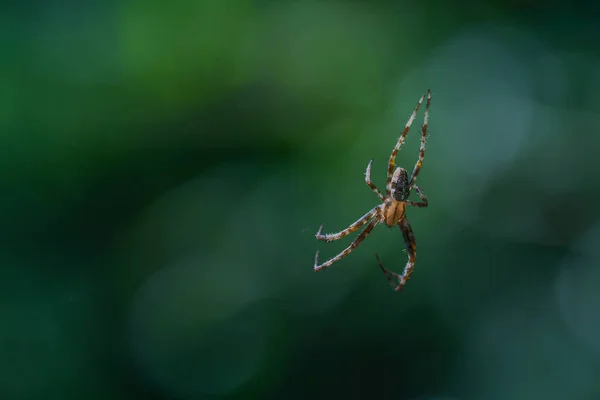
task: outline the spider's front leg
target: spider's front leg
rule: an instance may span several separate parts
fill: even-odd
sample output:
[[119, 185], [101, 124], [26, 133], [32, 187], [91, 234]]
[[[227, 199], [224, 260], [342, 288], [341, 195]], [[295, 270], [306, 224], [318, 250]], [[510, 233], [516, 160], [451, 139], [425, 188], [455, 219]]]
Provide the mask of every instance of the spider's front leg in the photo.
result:
[[422, 201], [420, 202], [406, 201], [407, 205], [417, 207], [426, 207], [428, 206], [428, 202], [427, 198], [423, 193], [419, 187], [415, 185], [414, 188], [417, 192], [419, 196]]
[[379, 267], [382, 270], [389, 282], [396, 292], [401, 291], [413, 272], [416, 256], [416, 241], [408, 219], [405, 216], [398, 224], [401, 231], [407, 248], [408, 260], [402, 273], [400, 274], [390, 271], [383, 267], [378, 255], [376, 255]]
[[328, 267], [337, 261], [351, 253], [370, 233], [373, 229], [380, 221], [379, 219], [373, 219], [360, 234], [349, 246], [337, 255], [320, 265], [318, 264], [318, 260], [319, 252], [316, 253], [315, 258], [314, 270], [318, 271], [324, 268]]
[[364, 215], [358, 220], [352, 224], [346, 229], [336, 233], [322, 234], [323, 225], [321, 225], [318, 231], [315, 236], [319, 240], [329, 242], [341, 239], [349, 234], [354, 232], [360, 228], [378, 213], [380, 206], [377, 206]]

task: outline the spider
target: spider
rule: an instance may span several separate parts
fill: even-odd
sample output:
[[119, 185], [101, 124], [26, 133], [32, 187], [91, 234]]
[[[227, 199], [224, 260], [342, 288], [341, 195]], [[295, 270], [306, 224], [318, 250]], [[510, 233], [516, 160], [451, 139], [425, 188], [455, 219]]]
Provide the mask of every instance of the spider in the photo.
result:
[[[330, 266], [352, 252], [370, 234], [377, 224], [383, 223], [389, 227], [398, 225], [402, 233], [407, 248], [408, 260], [401, 275], [384, 268], [378, 255], [376, 254], [378, 265], [395, 291], [399, 292], [408, 280], [413, 272], [416, 256], [416, 243], [410, 223], [405, 214], [407, 206], [420, 207], [428, 207], [427, 198], [415, 183], [423, 162], [425, 145], [427, 136], [427, 129], [431, 96], [428, 89], [425, 114], [423, 123], [419, 157], [410, 176], [405, 168], [395, 167], [395, 158], [423, 101], [425, 96], [420, 98], [389, 158], [386, 185], [386, 196], [383, 195], [371, 180], [370, 176], [373, 159], [369, 161], [365, 174], [366, 183], [374, 193], [378, 196], [382, 203], [372, 209], [346, 229], [337, 233], [322, 234], [323, 224], [315, 235], [318, 240], [329, 242], [338, 240], [359, 229], [368, 222], [366, 227], [351, 244], [336, 256], [319, 265], [318, 261], [319, 251], [315, 256], [314, 270], [319, 271]], [[408, 200], [412, 189], [414, 188], [422, 201], [418, 202]]]

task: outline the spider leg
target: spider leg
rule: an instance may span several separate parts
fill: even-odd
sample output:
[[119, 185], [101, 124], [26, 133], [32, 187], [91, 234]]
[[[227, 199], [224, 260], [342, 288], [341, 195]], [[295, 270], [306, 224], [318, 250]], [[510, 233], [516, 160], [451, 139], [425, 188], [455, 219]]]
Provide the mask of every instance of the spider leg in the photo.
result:
[[378, 255], [376, 256], [380, 269], [382, 270], [389, 282], [396, 292], [401, 291], [403, 287], [410, 277], [413, 271], [416, 257], [416, 243], [412, 229], [407, 218], [405, 216], [398, 224], [401, 230], [407, 247], [408, 261], [401, 275], [396, 273], [395, 273], [383, 267]]
[[418, 186], [414, 185], [414, 188], [417, 192], [422, 201], [421, 202], [407, 201], [406, 200], [407, 205], [417, 207], [426, 207], [428, 206], [428, 202], [427, 197], [426, 197]]
[[372, 181], [370, 177], [371, 167], [373, 160], [370, 160], [365, 173], [365, 180], [367, 184], [371, 189], [374, 193], [375, 192], [382, 202], [386, 201], [384, 197]]
[[411, 187], [416, 180], [421, 168], [424, 157], [425, 144], [427, 136], [427, 131], [429, 115], [430, 101], [431, 99], [430, 90], [428, 90], [426, 107], [423, 126], [422, 127], [422, 133], [420, 149], [419, 157], [417, 162], [413, 170], [409, 184]]
[[329, 266], [351, 253], [370, 233], [374, 228], [380, 221], [379, 219], [373, 219], [352, 243], [345, 249], [337, 255], [320, 265], [318, 264], [318, 260], [319, 252], [316, 253], [315, 258], [314, 270], [319, 271]]
[[395, 159], [398, 152], [409, 130], [411, 125], [415, 118], [418, 110], [422, 103], [424, 96], [422, 96], [418, 102], [407, 123], [401, 135], [390, 156], [388, 164], [387, 180], [386, 185], [386, 194], [389, 195], [391, 191], [391, 183], [394, 169], [395, 165]]
[[333, 241], [338, 240], [357, 230], [361, 227], [371, 219], [379, 212], [380, 206], [377, 206], [364, 215], [358, 220], [352, 224], [347, 228], [339, 232], [335, 233], [326, 234], [322, 234], [323, 225], [321, 225], [318, 231], [315, 236], [319, 240], [329, 242]]

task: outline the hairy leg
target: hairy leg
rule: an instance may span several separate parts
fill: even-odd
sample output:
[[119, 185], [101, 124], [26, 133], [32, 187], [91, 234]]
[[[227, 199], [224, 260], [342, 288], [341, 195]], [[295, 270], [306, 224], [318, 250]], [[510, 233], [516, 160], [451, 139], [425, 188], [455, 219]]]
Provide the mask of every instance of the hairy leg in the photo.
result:
[[376, 255], [379, 266], [385, 275], [391, 285], [397, 292], [401, 291], [413, 272], [416, 256], [416, 243], [413, 232], [408, 219], [405, 218], [399, 222], [399, 226], [402, 232], [407, 248], [408, 260], [402, 273], [400, 274], [390, 271], [383, 267], [378, 255]]
[[365, 180], [367, 184], [371, 189], [374, 193], [375, 192], [382, 202], [386, 200], [385, 199], [384, 197], [372, 181], [370, 177], [371, 167], [373, 160], [370, 160], [367, 167], [365, 174]]
[[319, 252], [316, 253], [315, 258], [314, 270], [318, 271], [327, 267], [351, 253], [370, 233], [373, 229], [380, 221], [376, 219], [370, 222], [367, 226], [353, 242], [345, 249], [337, 255], [320, 265], [318, 265], [318, 260]]
[[428, 90], [426, 107], [423, 126], [422, 127], [422, 133], [420, 149], [419, 157], [417, 162], [413, 170], [409, 184], [412, 186], [416, 180], [421, 168], [424, 157], [425, 144], [427, 136], [427, 131], [429, 115], [430, 101], [431, 99], [430, 90]]
[[318, 231], [315, 236], [319, 240], [329, 242], [341, 239], [349, 234], [354, 232], [364, 225], [371, 219], [379, 213], [380, 206], [377, 206], [364, 215], [358, 220], [352, 224], [347, 228], [339, 232], [335, 233], [326, 234], [322, 234], [323, 225], [321, 225]]
[[415, 185], [414, 188], [417, 192], [422, 201], [420, 202], [406, 201], [407, 205], [417, 207], [426, 207], [428, 206], [428, 202], [427, 198], [423, 193], [419, 187]]
[[390, 156], [388, 164], [387, 180], [386, 185], [386, 194], [389, 195], [391, 191], [391, 185], [392, 177], [395, 165], [395, 159], [400, 148], [409, 130], [411, 125], [415, 118], [418, 110], [422, 103], [424, 96], [422, 96], [418, 102], [416, 107], [412, 113], [401, 135]]

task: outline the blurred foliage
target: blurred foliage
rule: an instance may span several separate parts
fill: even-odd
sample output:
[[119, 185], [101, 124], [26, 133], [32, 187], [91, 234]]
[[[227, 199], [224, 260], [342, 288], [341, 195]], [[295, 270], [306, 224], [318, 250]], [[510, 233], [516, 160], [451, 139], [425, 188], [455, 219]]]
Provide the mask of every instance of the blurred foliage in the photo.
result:
[[[0, 399], [277, 399], [284, 398], [505, 399], [592, 399], [600, 397], [600, 214], [596, 203], [600, 193], [600, 68], [598, 6], [532, 2], [484, 2], [302, 1], [217, 1], [5, 3], [0, 17], [0, 128], [2, 197], [0, 373]], [[377, 251], [389, 268], [400, 271], [406, 259], [399, 231], [380, 226], [355, 252], [319, 275], [311, 270], [315, 250], [329, 258], [349, 243], [318, 243], [313, 236], [322, 222], [328, 232], [342, 229], [378, 203], [364, 182], [364, 169], [372, 157], [374, 182], [384, 186], [387, 157], [417, 100], [428, 88], [432, 89], [430, 132], [420, 185], [429, 198], [430, 208], [408, 210], [418, 244], [416, 273], [400, 295], [390, 290], [373, 257]], [[409, 170], [417, 156], [420, 113], [397, 160]]]

